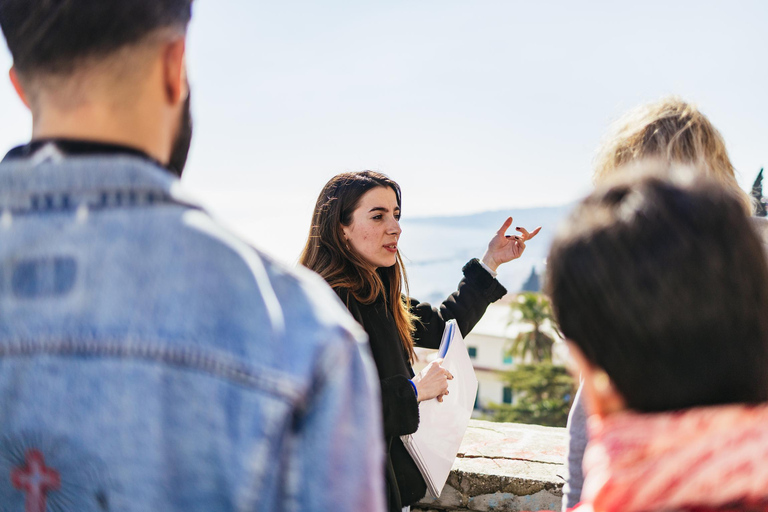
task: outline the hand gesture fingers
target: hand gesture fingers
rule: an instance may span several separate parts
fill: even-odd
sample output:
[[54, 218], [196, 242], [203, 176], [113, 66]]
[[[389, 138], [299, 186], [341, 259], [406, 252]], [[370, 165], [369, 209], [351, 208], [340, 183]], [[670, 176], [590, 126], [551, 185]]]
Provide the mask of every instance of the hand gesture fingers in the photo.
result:
[[522, 227], [514, 228], [521, 234], [506, 234], [513, 221], [513, 217], [508, 217], [488, 244], [488, 249], [483, 257], [482, 262], [490, 269], [495, 272], [499, 265], [518, 258], [523, 254], [526, 246], [525, 242], [535, 237], [541, 230], [540, 226], [535, 229], [531, 232]]
[[516, 227], [516, 230], [521, 232], [523, 241], [526, 241], [531, 239], [537, 235], [541, 229], [540, 225], [531, 233], [528, 232], [525, 228], [521, 227]]
[[497, 234], [501, 236], [505, 236], [506, 231], [508, 230], [511, 225], [513, 221], [513, 217], [508, 217], [504, 222], [501, 227], [497, 232]]

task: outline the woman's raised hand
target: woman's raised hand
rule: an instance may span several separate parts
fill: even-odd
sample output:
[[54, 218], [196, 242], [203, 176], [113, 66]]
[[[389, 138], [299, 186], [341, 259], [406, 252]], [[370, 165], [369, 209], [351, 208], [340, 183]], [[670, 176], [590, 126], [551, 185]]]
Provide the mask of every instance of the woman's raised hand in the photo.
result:
[[448, 380], [452, 380], [453, 376], [444, 368], [440, 366], [443, 360], [442, 358], [437, 358], [426, 366], [418, 375], [413, 378], [413, 382], [417, 389], [418, 401], [428, 400], [436, 397], [439, 402], [442, 402], [443, 396], [448, 394]]
[[508, 217], [499, 230], [489, 243], [488, 248], [482, 260], [482, 261], [495, 272], [500, 264], [519, 258], [525, 250], [525, 243], [537, 235], [541, 229], [541, 226], [529, 233], [525, 228], [519, 227], [515, 229], [520, 232], [520, 235], [506, 235], [506, 232], [512, 224], [514, 218]]

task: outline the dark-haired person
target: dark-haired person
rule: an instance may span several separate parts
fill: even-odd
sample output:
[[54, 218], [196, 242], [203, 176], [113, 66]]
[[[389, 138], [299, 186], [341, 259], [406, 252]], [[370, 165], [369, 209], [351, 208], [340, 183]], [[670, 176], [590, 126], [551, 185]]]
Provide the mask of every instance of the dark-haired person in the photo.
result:
[[[659, 159], [681, 165], [688, 165], [724, 188], [733, 192], [747, 213], [751, 215], [753, 210], [749, 196], [738, 185], [723, 137], [704, 114], [695, 106], [677, 97], [667, 97], [632, 109], [615, 122], [599, 149], [595, 163], [594, 180], [597, 185], [632, 168], [632, 164], [645, 159]], [[587, 441], [587, 420], [583, 404], [583, 390], [577, 392], [568, 420], [569, 445], [567, 463], [568, 470], [563, 496], [563, 510], [572, 507], [579, 501], [583, 479], [582, 460]], [[751, 217], [750, 221], [762, 237], [768, 247], [768, 222], [765, 218]]]
[[0, 25], [13, 58], [12, 81], [33, 115], [32, 142], [9, 152], [0, 165], [0, 499], [2, 510], [143, 511], [379, 511], [385, 508], [379, 391], [364, 335], [330, 289], [318, 276], [281, 267], [224, 231], [201, 208], [178, 193], [178, 182], [189, 145], [189, 99], [184, 54], [192, 0], [0, 0]]
[[[768, 272], [762, 244], [747, 216], [741, 196], [702, 176], [700, 168], [689, 175], [669, 181], [658, 177], [631, 178], [601, 187], [579, 205], [555, 237], [548, 260], [546, 281], [556, 318], [581, 373], [589, 418], [590, 441], [584, 457], [585, 479], [579, 511], [610, 512], [697, 511], [763, 511], [768, 509], [768, 346]], [[669, 177], [668, 163], [645, 164], [647, 172]]]
[[525, 249], [525, 242], [535, 236], [540, 228], [529, 233], [523, 228], [517, 228], [521, 236], [505, 236], [513, 218], [508, 218], [491, 241], [482, 260], [473, 259], [463, 267], [464, 276], [457, 290], [437, 308], [409, 298], [402, 293], [404, 284], [407, 293], [407, 279], [398, 247], [400, 233], [401, 193], [397, 183], [380, 173], [364, 171], [339, 174], [331, 179], [321, 191], [315, 209], [308, 239], [300, 260], [301, 264], [319, 273], [332, 287], [367, 333], [381, 383], [385, 439], [387, 446], [387, 488], [390, 511], [399, 512], [425, 496], [426, 485], [416, 465], [398, 437], [416, 432], [419, 423], [418, 402], [435, 398], [440, 400], [447, 391], [449, 373], [439, 365], [440, 360], [431, 363], [416, 377], [413, 372], [414, 345], [438, 349], [446, 321], [455, 318], [462, 334], [466, 336], [483, 315], [489, 304], [502, 297], [507, 291], [494, 277], [498, 265], [520, 257]]

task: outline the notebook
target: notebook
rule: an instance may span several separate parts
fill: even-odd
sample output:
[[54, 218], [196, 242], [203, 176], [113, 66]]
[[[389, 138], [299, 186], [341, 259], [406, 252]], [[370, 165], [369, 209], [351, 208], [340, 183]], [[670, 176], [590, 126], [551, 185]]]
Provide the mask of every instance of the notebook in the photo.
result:
[[418, 430], [413, 434], [400, 437], [418, 467], [432, 496], [438, 498], [444, 486], [456, 457], [474, 406], [478, 385], [474, 370], [463, 339], [455, 320], [450, 320], [446, 324], [438, 355], [444, 359], [442, 364], [455, 378], [448, 383], [449, 394], [443, 397], [442, 403], [434, 399], [419, 402], [420, 421]]

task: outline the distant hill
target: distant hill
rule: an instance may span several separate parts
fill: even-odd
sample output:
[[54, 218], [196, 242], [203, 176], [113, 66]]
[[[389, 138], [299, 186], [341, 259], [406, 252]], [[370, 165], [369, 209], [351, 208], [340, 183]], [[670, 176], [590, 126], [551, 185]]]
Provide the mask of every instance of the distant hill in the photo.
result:
[[461, 277], [461, 268], [472, 257], [482, 257], [490, 239], [509, 215], [513, 216], [514, 221], [508, 233], [512, 233], [517, 225], [530, 230], [540, 225], [543, 229], [538, 236], [528, 244], [525, 253], [520, 259], [502, 266], [499, 270], [499, 279], [510, 292], [518, 292], [534, 265], [540, 273], [543, 269], [546, 256], [557, 227], [574, 205], [491, 211], [459, 216], [408, 218], [403, 219], [400, 249], [405, 259], [410, 285], [410, 294], [420, 300], [438, 303], [454, 291]]

